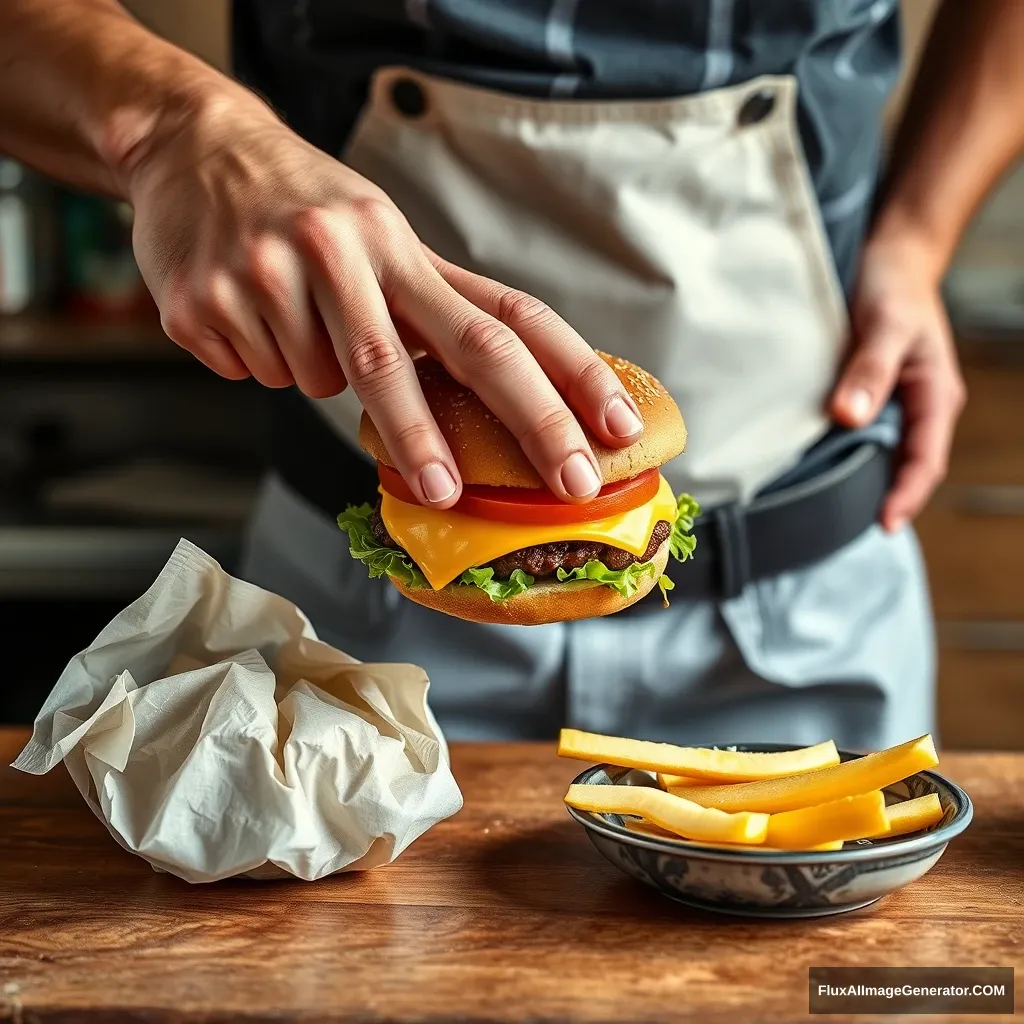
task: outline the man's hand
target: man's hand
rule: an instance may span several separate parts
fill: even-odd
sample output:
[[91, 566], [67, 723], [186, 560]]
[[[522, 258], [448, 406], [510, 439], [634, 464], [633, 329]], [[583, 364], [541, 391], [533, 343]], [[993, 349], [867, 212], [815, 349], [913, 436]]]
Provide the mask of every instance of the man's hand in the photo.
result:
[[852, 310], [854, 352], [833, 398], [833, 413], [843, 424], [860, 425], [872, 419], [895, 386], [900, 389], [906, 416], [902, 463], [882, 515], [883, 526], [894, 531], [920, 511], [945, 472], [954, 427], [966, 395], [940, 294], [940, 283], [965, 227], [991, 187], [1024, 149], [1024, 3], [1019, 0], [943, 0], [937, 11], [900, 127], [892, 144], [877, 219], [863, 259]]
[[601, 474], [577, 416], [605, 446], [632, 444], [643, 430], [640, 415], [614, 373], [573, 330], [537, 300], [448, 264], [425, 250], [400, 212], [380, 189], [296, 136], [255, 96], [202, 62], [150, 33], [113, 0], [1, 0], [0, 5], [0, 149], [65, 181], [129, 199], [135, 211], [135, 253], [170, 337], [225, 377], [253, 376], [271, 388], [297, 384], [309, 396], [327, 397], [350, 384], [373, 419], [408, 484], [421, 501], [444, 509], [459, 500], [462, 486], [454, 459], [425, 403], [407, 346], [430, 351], [510, 428], [550, 489], [565, 500], [584, 501], [599, 491]]
[[918, 514], [945, 475], [955, 424], [967, 397], [940, 291], [940, 280], [931, 268], [934, 264], [907, 242], [877, 239], [866, 247], [851, 309], [854, 349], [833, 397], [832, 410], [837, 419], [848, 426], [862, 426], [872, 421], [896, 388], [900, 390], [905, 416], [902, 452], [895, 482], [883, 508], [882, 525], [893, 533]]
[[643, 428], [638, 410], [614, 373], [581, 337], [540, 301], [446, 263], [424, 248], [399, 210], [378, 187], [293, 134], [255, 96], [219, 99], [164, 131], [160, 127], [127, 154], [118, 169], [135, 212], [135, 249], [142, 273], [157, 302], [167, 335], [221, 375], [234, 379], [251, 375], [269, 387], [297, 386], [310, 397], [329, 397], [351, 385], [378, 428], [401, 473], [421, 501], [443, 509], [457, 502], [462, 488], [455, 462], [419, 388], [409, 348], [429, 350], [460, 381], [473, 389], [511, 430], [551, 490], [566, 500], [587, 500], [602, 486], [599, 468], [574, 411], [602, 443], [619, 448], [636, 440]]

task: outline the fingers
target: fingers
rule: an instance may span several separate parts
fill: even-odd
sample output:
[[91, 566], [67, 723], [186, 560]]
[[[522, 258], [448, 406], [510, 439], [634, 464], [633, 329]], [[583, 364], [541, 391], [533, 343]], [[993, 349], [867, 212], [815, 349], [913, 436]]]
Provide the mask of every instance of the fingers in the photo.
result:
[[894, 391], [909, 344], [907, 333], [895, 327], [879, 327], [873, 330], [868, 330], [858, 344], [833, 394], [832, 411], [837, 420], [848, 427], [861, 427], [873, 421]]
[[211, 329], [206, 329], [200, 344], [191, 350], [196, 357], [210, 369], [227, 379], [240, 380], [251, 377], [251, 372], [228, 341], [217, 332]]
[[318, 221], [308, 227], [307, 248], [311, 255], [311, 281], [316, 301], [343, 372], [379, 432], [398, 469], [421, 503], [438, 508], [449, 508], [461, 497], [461, 482], [455, 461], [425, 401], [412, 361], [394, 327], [374, 270], [353, 240], [345, 237], [345, 227]]
[[601, 473], [583, 430], [537, 360], [512, 329], [453, 289], [424, 258], [399, 269], [397, 280], [390, 282], [392, 310], [422, 336], [456, 379], [471, 388], [516, 437], [524, 452], [553, 493], [568, 501], [588, 500], [601, 489]]
[[346, 380], [329, 335], [318, 310], [314, 306], [304, 268], [296, 250], [282, 239], [266, 238], [251, 245], [247, 254], [246, 283], [256, 309], [261, 315], [296, 384], [310, 398], [325, 398], [338, 394], [346, 388]]
[[457, 379], [474, 390], [513, 434], [552, 492], [567, 501], [587, 501], [601, 489], [601, 474], [581, 422], [606, 446], [620, 447], [636, 440], [643, 431], [642, 416], [613, 371], [571, 328], [539, 301], [436, 259], [436, 270], [404, 219], [384, 196], [369, 192], [357, 201], [289, 216], [287, 232], [232, 244], [232, 267], [189, 265], [189, 281], [172, 281], [160, 305], [168, 334], [228, 378], [252, 375], [262, 384], [277, 388], [295, 385], [312, 398], [326, 397], [352, 385], [414, 493], [425, 503], [447, 508], [461, 497], [461, 483], [454, 459], [424, 400], [404, 339], [411, 338], [440, 359]]
[[427, 250], [428, 257], [446, 282], [477, 307], [508, 326], [526, 346], [557, 389], [602, 442], [614, 448], [633, 444], [642, 434], [644, 424], [636, 405], [609, 365], [595, 353], [582, 337], [543, 303], [533, 297], [453, 265]]
[[206, 366], [226, 379], [239, 380], [253, 376], [250, 369], [227, 338], [219, 331], [204, 323], [202, 316], [196, 311], [191, 300], [183, 295], [166, 300], [160, 304], [161, 326], [168, 337], [181, 347], [190, 352]]
[[957, 418], [965, 401], [965, 391], [956, 365], [950, 360], [939, 359], [909, 365], [901, 380], [906, 426], [900, 466], [882, 512], [882, 526], [890, 532], [896, 532], [921, 511], [935, 489], [945, 476]]
[[282, 388], [296, 384], [310, 398], [322, 398], [341, 393], [347, 384], [326, 328], [312, 301], [304, 270], [295, 250], [282, 241], [267, 239], [248, 245], [240, 269], [208, 268], [194, 270], [189, 280], [173, 282], [166, 287], [160, 303], [163, 326], [168, 336], [222, 376], [235, 380], [251, 376], [267, 387]]
[[193, 283], [169, 285], [160, 301], [162, 326], [169, 337], [219, 373], [233, 379], [251, 375], [266, 386], [276, 388], [291, 386], [294, 379], [271, 334], [239, 284], [229, 272], [218, 270], [199, 275]]
[[894, 483], [882, 509], [882, 526], [894, 533], [920, 512], [945, 474], [956, 421], [966, 397], [948, 330], [933, 317], [904, 323], [878, 315], [865, 325], [866, 329], [833, 394], [832, 406], [835, 417], [849, 427], [865, 426], [875, 418], [898, 385], [902, 398], [905, 424], [901, 456]]

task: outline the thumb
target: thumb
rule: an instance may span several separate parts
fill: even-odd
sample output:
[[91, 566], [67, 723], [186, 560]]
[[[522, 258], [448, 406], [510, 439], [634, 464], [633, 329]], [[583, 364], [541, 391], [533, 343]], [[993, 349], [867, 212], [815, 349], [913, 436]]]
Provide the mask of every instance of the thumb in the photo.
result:
[[872, 421], [892, 394], [905, 359], [908, 343], [904, 331], [876, 329], [866, 333], [856, 346], [833, 394], [831, 405], [832, 414], [843, 424], [850, 427], [864, 426]]

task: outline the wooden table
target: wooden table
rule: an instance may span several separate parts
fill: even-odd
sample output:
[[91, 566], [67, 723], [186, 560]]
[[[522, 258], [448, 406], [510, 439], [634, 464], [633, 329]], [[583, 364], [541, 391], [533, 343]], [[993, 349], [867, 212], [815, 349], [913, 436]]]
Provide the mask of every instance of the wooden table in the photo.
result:
[[[758, 922], [703, 914], [681, 907], [623, 876], [602, 859], [560, 805], [565, 786], [581, 766], [558, 760], [549, 745], [456, 746], [452, 761], [467, 802], [464, 810], [420, 839], [393, 866], [312, 884], [237, 882], [195, 887], [160, 874], [118, 847], [86, 807], [61, 766], [40, 779], [0, 768], [0, 988], [9, 1019], [21, 1021], [226, 1021], [230, 1020], [463, 1021], [791, 1021], [807, 1014], [807, 968], [812, 965], [1024, 965], [1024, 758], [1021, 754], [956, 754], [943, 759], [943, 770], [965, 787], [977, 804], [975, 822], [922, 881], [859, 913], [808, 921]], [[0, 730], [0, 760], [7, 765], [28, 736], [24, 730]]]

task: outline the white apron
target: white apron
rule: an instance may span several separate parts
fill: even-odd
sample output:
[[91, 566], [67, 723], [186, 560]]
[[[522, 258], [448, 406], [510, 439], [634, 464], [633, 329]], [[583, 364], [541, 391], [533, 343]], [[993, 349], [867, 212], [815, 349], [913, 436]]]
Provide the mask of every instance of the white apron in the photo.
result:
[[[459, 265], [542, 298], [593, 346], [635, 361], [660, 379], [681, 407], [689, 432], [688, 451], [664, 470], [674, 488], [691, 490], [705, 505], [747, 497], [787, 468], [826, 428], [824, 405], [839, 363], [846, 334], [845, 305], [797, 136], [794, 78], [763, 78], [735, 87], [678, 99], [638, 101], [555, 101], [513, 97], [400, 69], [385, 69], [374, 77], [367, 106], [354, 131], [343, 161], [386, 190], [430, 248]], [[325, 414], [357, 447], [358, 400], [349, 393], [318, 403]], [[426, 108], [420, 117], [405, 116], [391, 99], [396, 83], [414, 82], [422, 92]]]
[[[691, 491], [704, 505], [746, 499], [790, 466], [826, 430], [825, 402], [841, 362], [846, 334], [845, 306], [799, 143], [794, 79], [779, 76], [678, 99], [610, 102], [536, 100], [470, 87], [398, 67], [378, 71], [343, 160], [386, 190], [427, 245], [453, 262], [542, 298], [596, 347], [627, 357], [655, 373], [679, 403], [688, 426], [688, 451], [663, 469], [675, 489]], [[418, 662], [433, 678], [432, 705], [451, 738], [544, 735], [566, 722], [587, 728], [707, 742], [835, 740], [865, 747], [931, 728], [931, 626], [920, 561], [912, 533], [889, 539], [875, 529], [819, 567], [748, 587], [740, 597], [721, 605], [678, 602], [668, 611], [541, 627], [503, 627], [464, 623], [407, 603], [348, 556], [345, 535], [274, 479], [266, 488], [249, 536], [246, 575], [294, 600], [334, 642], [357, 657]], [[357, 448], [358, 401], [349, 393], [315, 403], [331, 425]], [[409, 117], [393, 100], [397, 81], [420, 90], [422, 113]]]

